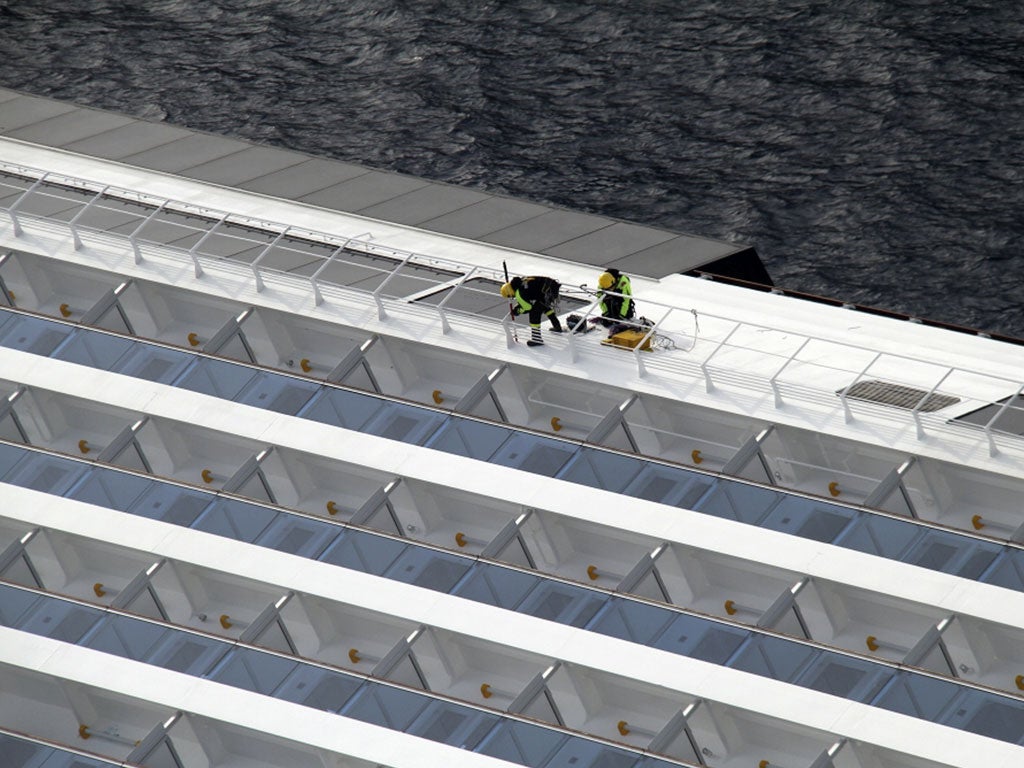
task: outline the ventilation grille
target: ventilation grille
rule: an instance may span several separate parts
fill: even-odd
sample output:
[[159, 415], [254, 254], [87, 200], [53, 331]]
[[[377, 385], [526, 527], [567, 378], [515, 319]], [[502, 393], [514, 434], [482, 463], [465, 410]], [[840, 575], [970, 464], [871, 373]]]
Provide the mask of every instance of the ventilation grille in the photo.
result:
[[[959, 402], [959, 398], [947, 395], [929, 394], [924, 390], [875, 380], [856, 382], [846, 393], [846, 397], [912, 410], [916, 408], [922, 412], [933, 412]], [[836, 394], [842, 395], [843, 390], [837, 390]]]

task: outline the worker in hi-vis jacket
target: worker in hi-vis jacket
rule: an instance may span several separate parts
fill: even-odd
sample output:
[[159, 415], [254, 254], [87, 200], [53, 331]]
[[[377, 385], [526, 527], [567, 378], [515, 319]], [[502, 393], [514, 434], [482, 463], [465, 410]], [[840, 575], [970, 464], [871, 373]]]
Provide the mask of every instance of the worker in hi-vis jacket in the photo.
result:
[[635, 316], [635, 307], [632, 297], [630, 278], [616, 269], [610, 268], [599, 276], [598, 280], [601, 316], [600, 321], [603, 325], [608, 326], [631, 319]]
[[552, 278], [544, 276], [530, 276], [528, 277], [516, 277], [501, 286], [502, 297], [512, 300], [510, 310], [513, 316], [528, 314], [528, 319], [531, 330], [531, 338], [527, 342], [528, 346], [533, 347], [542, 345], [541, 326], [541, 318], [546, 315], [550, 320], [552, 332], [561, 333], [563, 329], [557, 314], [557, 305], [561, 284]]

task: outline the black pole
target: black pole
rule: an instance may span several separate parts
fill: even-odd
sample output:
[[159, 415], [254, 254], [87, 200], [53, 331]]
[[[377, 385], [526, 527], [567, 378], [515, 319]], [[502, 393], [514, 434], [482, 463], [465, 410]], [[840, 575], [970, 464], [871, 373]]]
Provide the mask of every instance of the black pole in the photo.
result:
[[[509, 302], [509, 312], [513, 325], [513, 337], [514, 341], [518, 342], [517, 332], [515, 328], [515, 314], [513, 310], [513, 301], [510, 297]], [[503, 260], [503, 266], [505, 281], [506, 283], [510, 283], [509, 275], [506, 262]]]

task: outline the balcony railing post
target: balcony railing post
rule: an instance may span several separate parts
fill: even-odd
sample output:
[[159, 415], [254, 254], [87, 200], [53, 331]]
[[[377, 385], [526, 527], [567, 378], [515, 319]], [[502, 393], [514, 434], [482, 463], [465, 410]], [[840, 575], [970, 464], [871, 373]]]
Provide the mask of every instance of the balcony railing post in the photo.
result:
[[789, 364], [791, 362], [798, 357], [804, 348], [810, 341], [810, 337], [804, 339], [804, 341], [800, 346], [783, 364], [779, 369], [771, 378], [769, 382], [774, 394], [774, 402], [776, 408], [780, 408], [784, 405], [781, 396], [781, 391], [777, 382], [778, 378]]
[[726, 336], [704, 360], [699, 364], [705, 378], [706, 391], [709, 393], [715, 388], [708, 371], [708, 364], [713, 356], [726, 344], [731, 337], [743, 324], [737, 322]]
[[81, 250], [83, 246], [78, 230], [77, 223], [80, 218], [89, 211], [92, 206], [102, 197], [109, 187], [108, 184], [92, 197], [89, 201], [69, 222], [69, 226], [73, 239], [73, 246], [75, 250]]
[[20, 206], [45, 180], [49, 173], [43, 173], [26, 191], [22, 193], [14, 203], [7, 209], [12, 221], [15, 238], [21, 237], [23, 231], [16, 211]]

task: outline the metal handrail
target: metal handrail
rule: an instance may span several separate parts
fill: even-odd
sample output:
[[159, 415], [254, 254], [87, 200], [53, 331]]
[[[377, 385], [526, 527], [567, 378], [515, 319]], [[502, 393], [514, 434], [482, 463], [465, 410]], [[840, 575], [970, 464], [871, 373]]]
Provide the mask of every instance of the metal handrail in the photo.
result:
[[[383, 281], [373, 292], [341, 285], [332, 285], [340, 291], [370, 295], [377, 307], [379, 320], [387, 320], [386, 306], [404, 313], [413, 308], [405, 298], [386, 298], [381, 291], [405, 265], [417, 264], [461, 273], [461, 279], [438, 286], [437, 290], [450, 289], [451, 294], [464, 288], [470, 275], [502, 278], [497, 270], [391, 247], [373, 240], [371, 232], [345, 237], [239, 215], [68, 176], [0, 161], [0, 169], [13, 169], [32, 183], [10, 206], [0, 208], [11, 218], [15, 237], [23, 236], [23, 220], [36, 220], [52, 230], [53, 226], [69, 229], [77, 249], [83, 231], [108, 239], [124, 239], [132, 246], [136, 263], [141, 263], [140, 234], [162, 211], [197, 216], [209, 222], [209, 227], [195, 229], [204, 233], [190, 249], [153, 241], [143, 241], [164, 252], [173, 251], [185, 254], [193, 264], [197, 280], [203, 276], [202, 245], [224, 224], [231, 223], [275, 233], [276, 238], [249, 267], [258, 293], [264, 288], [263, 272], [272, 272], [294, 281], [297, 276], [264, 267], [258, 263], [286, 234], [337, 247], [308, 280], [317, 306], [324, 301], [320, 286], [322, 272], [345, 250], [381, 255], [399, 261]], [[787, 335], [803, 340], [789, 355], [762, 351], [758, 354], [783, 358], [781, 365], [771, 377], [725, 368], [721, 376], [737, 386], [756, 387], [759, 380], [774, 394], [776, 408], [782, 405], [780, 377], [811, 342], [818, 341], [874, 355], [870, 362], [858, 372], [839, 367], [832, 370], [855, 375], [838, 393], [847, 422], [853, 419], [848, 393], [880, 359], [937, 367], [931, 360], [791, 332]], [[643, 345], [664, 330], [673, 314], [683, 311], [698, 315], [695, 310], [646, 299], [644, 305], [666, 309], [660, 320], [646, 330], [642, 341], [633, 350], [638, 377], [646, 376], [649, 368], [667, 373], [675, 369], [695, 368], [703, 376], [708, 393], [716, 388], [709, 364], [726, 346], [749, 351], [750, 347], [729, 342], [739, 330], [778, 330], [720, 315], [701, 313], [704, 319], [719, 321], [732, 327], [703, 359], [678, 362], [645, 359], [640, 353]], [[123, 235], [81, 226], [79, 219], [105, 195], [133, 201], [153, 208], [130, 234]], [[44, 183], [65, 185], [79, 192], [95, 192], [87, 202], [78, 195], [66, 197], [82, 207], [69, 223], [17, 210]], [[1024, 390], [1019, 380], [965, 368], [944, 365], [941, 376], [908, 415], [915, 423], [919, 440], [924, 438], [920, 407], [952, 374], [961, 373], [1017, 387], [1016, 395], [1008, 399], [982, 429], [992, 457], [999, 454], [992, 427]], [[448, 295], [434, 310], [439, 317], [442, 333], [450, 332]], [[577, 361], [580, 342], [570, 332], [567, 343], [570, 360]], [[487, 321], [469, 313], [458, 313], [464, 321], [479, 327]], [[501, 321], [509, 346], [515, 343], [508, 317]], [[582, 322], [586, 322], [601, 300], [598, 296], [587, 308]], [[837, 393], [820, 388], [818, 395], [827, 394], [830, 400]], [[225, 266], [225, 260], [212, 256], [219, 268]], [[809, 364], [830, 368], [815, 361]], [[808, 397], [813, 397], [814, 389], [810, 387]]]

